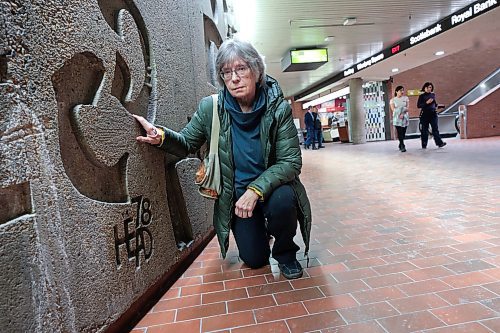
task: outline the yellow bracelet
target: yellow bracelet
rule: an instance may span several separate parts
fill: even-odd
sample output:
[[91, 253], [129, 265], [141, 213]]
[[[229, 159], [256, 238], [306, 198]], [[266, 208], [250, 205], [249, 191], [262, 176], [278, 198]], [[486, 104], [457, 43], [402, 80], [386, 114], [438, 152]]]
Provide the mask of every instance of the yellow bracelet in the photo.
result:
[[165, 138], [165, 133], [163, 129], [161, 128], [157, 128], [158, 133], [161, 135], [161, 140], [159, 144], [160, 147], [163, 143]]
[[259, 200], [263, 201], [264, 198], [262, 193], [257, 189], [253, 187], [249, 187], [247, 188], [251, 190], [259, 196]]

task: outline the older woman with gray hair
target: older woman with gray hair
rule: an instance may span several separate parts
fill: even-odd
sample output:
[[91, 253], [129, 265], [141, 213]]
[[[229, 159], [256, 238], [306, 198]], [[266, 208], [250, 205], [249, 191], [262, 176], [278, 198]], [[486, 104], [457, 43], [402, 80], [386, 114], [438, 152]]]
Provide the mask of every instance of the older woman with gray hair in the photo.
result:
[[[216, 68], [222, 89], [218, 93], [218, 113], [220, 122], [219, 145], [218, 149], [222, 180], [222, 191], [215, 202], [213, 222], [224, 259], [228, 250], [230, 229], [234, 235], [241, 259], [252, 269], [268, 265], [271, 252], [268, 235], [275, 237], [271, 255], [277, 260], [282, 274], [289, 279], [302, 277], [303, 270], [296, 257], [299, 246], [293, 241], [299, 220], [306, 255], [308, 251], [312, 216], [310, 204], [304, 187], [299, 179], [302, 163], [300, 146], [289, 103], [285, 100], [277, 81], [265, 74], [265, 66], [262, 58], [254, 47], [249, 43], [237, 40], [227, 40], [220, 47], [216, 61]], [[182, 158], [198, 150], [206, 142], [210, 142], [212, 118], [212, 98], [204, 97], [190, 122], [179, 132], [147, 122], [143, 117], [135, 116], [147, 132], [146, 136], [137, 137], [137, 141], [151, 144]]]

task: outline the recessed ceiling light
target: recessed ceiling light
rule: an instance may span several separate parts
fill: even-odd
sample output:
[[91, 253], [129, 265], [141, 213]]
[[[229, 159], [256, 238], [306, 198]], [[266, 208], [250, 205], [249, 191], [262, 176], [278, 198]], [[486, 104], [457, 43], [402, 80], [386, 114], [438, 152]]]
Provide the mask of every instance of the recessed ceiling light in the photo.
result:
[[438, 51], [434, 54], [437, 56], [440, 56], [445, 54], [445, 52], [443, 51]]
[[399, 71], [399, 69], [397, 68], [393, 68], [392, 71], [394, 73]]
[[334, 40], [335, 38], [335, 36], [328, 36], [324, 38], [325, 43], [326, 42], [330, 42]]

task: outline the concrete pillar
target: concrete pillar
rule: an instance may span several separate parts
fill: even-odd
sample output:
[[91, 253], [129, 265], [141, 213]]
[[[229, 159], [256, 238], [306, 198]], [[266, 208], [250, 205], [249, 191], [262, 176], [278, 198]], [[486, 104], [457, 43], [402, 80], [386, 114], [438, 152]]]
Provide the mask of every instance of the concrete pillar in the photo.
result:
[[349, 80], [350, 94], [349, 121], [349, 130], [351, 134], [352, 143], [357, 144], [366, 143], [365, 111], [363, 105], [363, 92], [362, 85], [363, 81], [359, 78], [356, 78]]

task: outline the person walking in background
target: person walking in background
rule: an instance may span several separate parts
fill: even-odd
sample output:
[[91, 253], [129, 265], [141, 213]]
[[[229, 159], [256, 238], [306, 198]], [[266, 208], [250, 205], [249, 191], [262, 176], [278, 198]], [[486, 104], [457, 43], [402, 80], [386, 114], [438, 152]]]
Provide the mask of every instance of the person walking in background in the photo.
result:
[[[294, 279], [302, 276], [303, 270], [296, 256], [300, 248], [294, 241], [298, 220], [305, 245], [304, 253], [308, 253], [312, 217], [310, 203], [304, 187], [299, 178], [302, 162], [299, 141], [290, 106], [286, 101], [277, 81], [265, 73], [265, 67], [262, 57], [250, 43], [230, 39], [223, 42], [217, 54], [216, 65], [220, 87], [217, 108], [221, 129], [218, 137], [222, 190], [215, 202], [213, 220], [223, 258], [226, 257], [232, 230], [239, 252], [239, 256], [249, 268], [259, 268], [269, 264], [270, 253], [278, 262], [278, 267], [285, 278]], [[167, 152], [181, 158], [197, 151], [206, 142], [210, 142], [213, 111], [213, 100], [210, 96], [202, 99], [196, 112], [188, 124], [179, 132], [157, 125], [152, 124], [142, 117], [134, 116], [146, 131], [146, 136], [136, 137], [137, 141], [154, 145]], [[271, 252], [268, 235], [272, 235], [275, 239]]]
[[304, 121], [306, 127], [307, 135], [305, 143], [304, 142], [305, 149], [309, 149], [312, 143], [312, 148], [316, 150], [315, 143], [315, 136], [314, 121], [312, 111], [312, 106], [309, 106], [306, 113], [305, 112]]
[[[321, 120], [318, 114], [317, 109], [316, 107], [313, 107], [313, 112], [312, 110], [314, 125], [314, 134], [315, 132], [314, 140], [318, 142], [318, 149], [320, 148], [324, 148], [323, 141], [322, 127]], [[313, 149], [315, 149], [314, 146], [313, 144]]]
[[441, 139], [438, 128], [438, 119], [436, 110], [438, 105], [436, 101], [435, 93], [433, 91], [433, 84], [430, 82], [426, 82], [422, 88], [423, 94], [420, 95], [417, 102], [417, 107], [421, 109], [420, 117], [421, 133], [421, 141], [422, 149], [426, 149], [428, 141], [428, 128], [430, 123], [432, 129], [432, 133], [435, 143], [439, 148], [443, 147], [447, 144]]
[[408, 113], [409, 99], [408, 97], [403, 95], [404, 93], [404, 86], [397, 86], [395, 90], [395, 97], [390, 100], [390, 107], [393, 114], [393, 123], [396, 129], [399, 142], [399, 150], [402, 152], [406, 152], [404, 141], [405, 136], [407, 127], [409, 123], [409, 117]]

